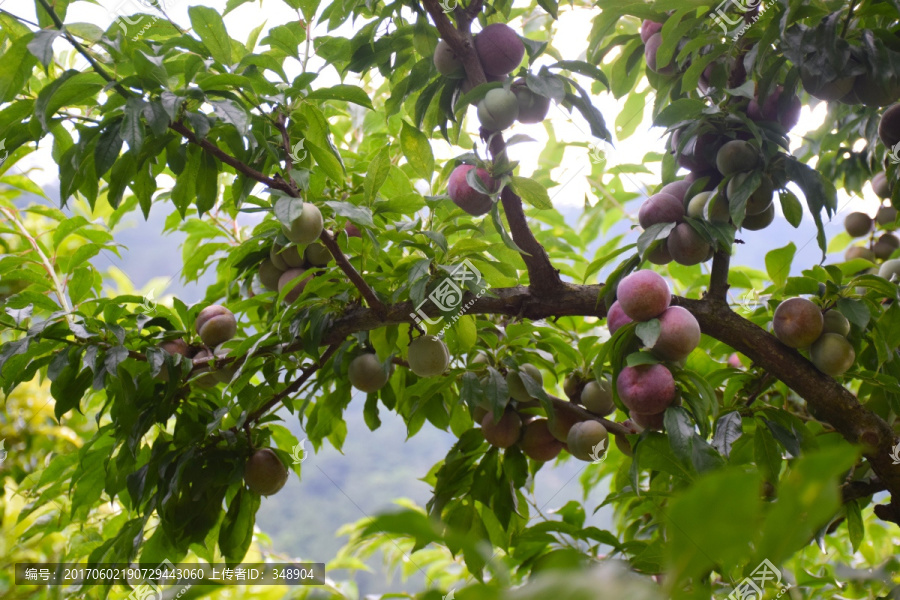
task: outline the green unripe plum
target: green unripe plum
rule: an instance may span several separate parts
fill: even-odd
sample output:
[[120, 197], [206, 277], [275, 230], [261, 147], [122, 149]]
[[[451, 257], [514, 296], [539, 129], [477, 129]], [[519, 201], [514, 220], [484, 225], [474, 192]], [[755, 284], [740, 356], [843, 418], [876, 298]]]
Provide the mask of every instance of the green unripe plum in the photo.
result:
[[825, 333], [814, 343], [810, 349], [811, 362], [821, 371], [833, 377], [840, 376], [852, 366], [855, 360], [855, 352], [851, 344], [844, 336], [834, 333]]
[[589, 411], [603, 417], [607, 416], [615, 412], [616, 408], [615, 404], [613, 400], [611, 384], [607, 380], [599, 381], [592, 380], [585, 385], [582, 391], [580, 399], [583, 406]]
[[684, 359], [698, 346], [701, 336], [700, 327], [695, 317], [685, 308], [678, 306], [671, 306], [659, 316], [660, 328], [660, 334], [652, 349], [653, 354], [665, 360], [676, 361]]
[[514, 30], [504, 23], [496, 23], [485, 26], [474, 38], [474, 47], [484, 70], [485, 74], [495, 76], [504, 76], [512, 72], [521, 62], [525, 53], [525, 45]]
[[879, 107], [891, 104], [900, 98], [900, 88], [894, 83], [881, 77], [877, 77], [871, 73], [867, 72], [857, 76], [854, 83], [853, 91], [861, 103], [867, 106], [875, 106]]
[[853, 237], [862, 237], [868, 235], [872, 229], [873, 225], [873, 219], [866, 214], [861, 212], [855, 212], [848, 214], [844, 221], [845, 230]]
[[689, 266], [699, 264], [709, 259], [712, 248], [700, 234], [690, 225], [686, 223], [681, 223], [675, 227], [669, 235], [667, 241], [667, 248], [674, 261], [682, 265]]
[[550, 420], [549, 429], [552, 435], [558, 440], [565, 443], [569, 432], [572, 426], [581, 421], [581, 417], [575, 412], [571, 410], [555, 409], [553, 415], [553, 419]]
[[444, 342], [433, 336], [422, 336], [415, 339], [409, 344], [407, 361], [411, 370], [419, 377], [435, 377], [445, 372], [449, 364], [450, 358], [448, 349]]
[[291, 268], [298, 268], [303, 266], [304, 259], [301, 251], [299, 247], [295, 245], [284, 247], [278, 244], [273, 244], [270, 253], [270, 259], [275, 267], [281, 271], [285, 271]]
[[573, 401], [580, 396], [579, 390], [583, 388], [584, 381], [583, 380], [583, 376], [580, 370], [575, 370], [567, 375], [564, 381], [563, 388], [564, 392], [569, 399]]
[[[764, 212], [772, 205], [774, 196], [774, 187], [771, 178], [767, 175], [763, 173], [759, 186], [750, 196], [746, 201], [745, 210], [745, 214], [749, 216], [758, 215]], [[751, 174], [749, 173], [739, 173], [726, 185], [726, 195], [730, 198], [734, 197], [738, 189]]]
[[311, 275], [297, 281], [293, 281], [301, 277], [307, 270], [300, 268], [286, 270], [280, 277], [278, 284], [278, 290], [280, 294], [286, 287], [289, 291], [285, 294], [284, 301], [287, 304], [292, 304], [302, 294], [303, 290], [312, 277]]
[[[629, 457], [633, 456], [633, 449], [627, 438], [623, 435], [615, 435], [614, 439], [617, 446], [622, 453]], [[621, 425], [628, 430], [629, 434], [637, 434], [641, 432], [642, 428], [638, 426], [629, 418], [622, 422]]]
[[289, 229], [282, 226], [282, 231], [287, 238], [296, 244], [301, 245], [309, 244], [318, 239], [324, 228], [324, 224], [323, 217], [319, 209], [313, 204], [304, 202], [302, 211], [300, 216], [293, 220]]
[[323, 267], [330, 263], [332, 259], [332, 256], [329, 250], [323, 245], [316, 242], [307, 246], [304, 251], [304, 258], [307, 263], [315, 267]]
[[855, 77], [843, 77], [829, 81], [825, 80], [822, 76], [803, 67], [801, 70], [801, 81], [804, 88], [810, 95], [821, 100], [830, 101], [838, 100], [845, 96], [852, 89]]
[[637, 321], [645, 321], [656, 317], [669, 307], [671, 300], [671, 291], [665, 279], [656, 272], [649, 270], [639, 270], [627, 276], [620, 281], [616, 290], [617, 300], [623, 312], [629, 319]]
[[640, 413], [651, 414], [662, 412], [676, 400], [676, 388], [674, 378], [671, 372], [662, 363], [653, 365], [640, 365], [632, 367], [626, 367], [620, 371], [616, 381], [617, 391], [622, 401], [632, 412], [636, 411]]
[[[232, 362], [218, 368], [213, 362], [209, 377], [214, 381], [209, 387], [218, 383], [229, 383], [234, 377], [238, 369]], [[220, 347], [215, 348], [214, 355], [205, 350], [200, 351], [195, 358], [202, 358], [210, 361], [214, 356], [217, 360], [228, 357], [229, 350]]]
[[268, 257], [260, 263], [258, 271], [260, 282], [263, 286], [265, 288], [271, 291], [276, 291], [278, 288], [278, 281], [282, 273]]
[[878, 224], [887, 229], [892, 229], [898, 215], [898, 211], [893, 206], [883, 205], [878, 210], [876, 213], [875, 220]]
[[756, 231], [761, 230], [767, 227], [773, 223], [775, 216], [775, 206], [773, 201], [763, 212], [756, 215], [747, 215], [743, 221], [741, 227], [743, 230]]
[[756, 167], [759, 159], [757, 149], [751, 144], [744, 140], [731, 140], [722, 145], [716, 155], [716, 167], [723, 176], [726, 176], [743, 171], [750, 171]]
[[[506, 376], [509, 396], [514, 399], [523, 402], [531, 400], [532, 396], [528, 392], [520, 375], [517, 371], [510, 370]], [[542, 386], [543, 382], [542, 374], [538, 368], [533, 365], [527, 363], [521, 366], [521, 370], [525, 371], [529, 376]]]
[[501, 417], [499, 421], [495, 422], [492, 412], [488, 412], [481, 421], [482, 432], [487, 442], [493, 446], [504, 449], [512, 446], [518, 442], [522, 432], [522, 422], [518, 413], [511, 409], [507, 409]]
[[434, 53], [433, 60], [435, 66], [440, 73], [447, 77], [456, 79], [463, 78], [465, 75], [463, 64], [455, 54], [449, 44], [443, 40], [439, 40]]
[[[215, 372], [211, 371], [209, 365], [205, 365], [202, 367], [198, 367], [196, 373], [196, 378], [192, 380], [193, 384], [205, 389], [213, 388], [219, 383], [219, 379], [216, 377]], [[212, 361], [214, 355], [205, 349], [199, 352], [194, 356], [194, 360]]]
[[511, 126], [519, 116], [518, 100], [515, 93], [501, 88], [489, 90], [484, 98], [478, 103], [477, 112], [478, 118], [483, 128], [490, 131], [501, 131]]
[[861, 246], [849, 246], [845, 252], [845, 261], [850, 261], [857, 258], [860, 258], [874, 262], [876, 258], [875, 254], [871, 249]]
[[213, 347], [232, 339], [236, 332], [236, 320], [232, 312], [223, 306], [219, 305], [211, 305], [200, 311], [195, 322], [196, 331], [205, 345]]
[[249, 457], [244, 470], [244, 479], [250, 490], [260, 495], [267, 496], [277, 493], [284, 486], [288, 479], [288, 471], [276, 453], [267, 447], [256, 451]]
[[546, 117], [549, 111], [550, 103], [550, 99], [534, 92], [528, 88], [524, 79], [519, 79], [514, 82], [511, 89], [518, 99], [518, 119], [520, 123], [527, 124], [533, 124], [542, 122]]
[[348, 369], [348, 378], [352, 386], [361, 391], [368, 393], [374, 392], [382, 388], [389, 381], [389, 375], [384, 369], [382, 364], [374, 353], [365, 353], [354, 358], [350, 363]]
[[569, 453], [576, 458], [590, 462], [595, 460], [592, 455], [599, 457], [606, 453], [608, 449], [608, 432], [601, 423], [591, 420], [575, 423], [570, 429], [567, 438], [567, 445]]
[[491, 360], [489, 356], [484, 352], [479, 351], [471, 361], [470, 366], [475, 369], [481, 369], [487, 366], [491, 365]]
[[530, 421], [523, 426], [519, 446], [525, 455], [538, 462], [547, 462], [557, 457], [563, 447], [563, 443], [556, 439], [549, 430], [548, 420], [543, 418], [537, 418]]
[[819, 338], [824, 328], [824, 318], [819, 307], [808, 299], [796, 297], [784, 301], [776, 308], [773, 319], [773, 327], [775, 335], [783, 343], [792, 348], [804, 348], [809, 346]]
[[883, 199], [889, 199], [891, 196], [891, 188], [885, 172], [879, 172], [874, 175], [871, 181], [872, 187], [877, 196]]
[[884, 262], [880, 267], [878, 273], [879, 276], [890, 281], [900, 282], [900, 259], [892, 259]]
[[473, 421], [480, 424], [489, 411], [487, 408], [480, 406], [473, 406], [472, 413]]
[[873, 246], [872, 249], [875, 255], [878, 259], [885, 260], [889, 259], [896, 249], [900, 248], [900, 239], [890, 233], [886, 233], [881, 236]]
[[708, 210], [708, 221], [715, 223], [728, 223], [730, 219], [728, 201], [724, 196], [713, 191], [705, 191], [697, 194], [688, 202], [687, 215], [696, 218], [707, 218], [704, 214], [704, 210], [711, 200], [712, 203]]
[[848, 336], [851, 330], [851, 325], [848, 319], [841, 313], [832, 309], [823, 314], [823, 333], [834, 333], [845, 337]]

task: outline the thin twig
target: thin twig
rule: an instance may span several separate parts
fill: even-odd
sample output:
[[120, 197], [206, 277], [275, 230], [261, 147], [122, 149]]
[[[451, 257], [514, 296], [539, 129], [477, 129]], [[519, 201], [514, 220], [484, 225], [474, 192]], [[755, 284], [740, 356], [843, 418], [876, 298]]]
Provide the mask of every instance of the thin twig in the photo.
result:
[[363, 278], [355, 269], [341, 250], [335, 239], [327, 229], [324, 228], [319, 238], [323, 244], [331, 253], [334, 258], [337, 265], [357, 288], [365, 300], [369, 307], [373, 309], [379, 316], [383, 317], [386, 313], [386, 309], [384, 304], [377, 296], [374, 291]]

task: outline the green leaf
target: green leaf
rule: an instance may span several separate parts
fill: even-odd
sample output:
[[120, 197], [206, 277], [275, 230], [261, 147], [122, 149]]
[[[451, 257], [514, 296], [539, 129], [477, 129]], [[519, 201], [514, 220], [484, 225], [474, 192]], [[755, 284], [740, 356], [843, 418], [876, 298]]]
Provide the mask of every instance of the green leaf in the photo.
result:
[[144, 135], [141, 117], [144, 108], [145, 102], [139, 98], [129, 98], [126, 102], [122, 124], [120, 133], [124, 141], [128, 143], [130, 150], [136, 155], [140, 152], [143, 142]]
[[721, 416], [716, 422], [715, 433], [713, 438], [712, 445], [719, 453], [727, 458], [730, 454], [733, 443], [741, 437], [743, 433], [742, 426], [742, 420], [739, 412], [733, 411]]
[[784, 286], [790, 271], [792, 261], [796, 252], [796, 247], [792, 241], [788, 245], [768, 252], [765, 257], [766, 270], [771, 280], [779, 287]]
[[659, 114], [654, 121], [654, 125], [665, 127], [669, 127], [685, 121], [697, 119], [702, 114], [707, 104], [703, 100], [686, 98], [682, 98], [669, 103]]
[[850, 298], [841, 298], [837, 300], [837, 309], [852, 323], [865, 330], [871, 318], [871, 314], [868, 307], [863, 301]]
[[219, 161], [208, 152], [202, 152], [200, 158], [200, 167], [195, 184], [196, 204], [199, 216], [202, 217], [204, 213], [210, 211], [214, 206], [217, 198], [218, 190], [218, 177]]
[[333, 209], [336, 215], [345, 217], [355, 224], [370, 228], [374, 227], [374, 224], [371, 211], [368, 207], [358, 206], [348, 202], [330, 201], [323, 203]]
[[22, 89], [30, 76], [37, 60], [27, 47], [33, 38], [33, 34], [28, 34], [15, 39], [9, 48], [0, 58], [0, 103], [11, 102]]
[[645, 469], [658, 470], [689, 481], [694, 479], [694, 475], [674, 454], [665, 435], [655, 432], [644, 432], [646, 436], [637, 443], [635, 450], [635, 459], [638, 469]]
[[507, 247], [515, 251], [524, 254], [528, 254], [521, 250], [504, 227], [499, 212], [499, 203], [494, 203], [491, 209], [491, 219], [502, 240]]
[[322, 168], [326, 175], [335, 182], [342, 183], [345, 176], [345, 172], [344, 167], [340, 160], [333, 154], [331, 150], [318, 145], [307, 139], [306, 146], [318, 166]]
[[802, 220], [803, 213], [803, 209], [799, 199], [793, 193], [788, 190], [780, 190], [779, 195], [782, 210], [787, 221], [795, 228], [799, 227]]
[[852, 500], [845, 505], [846, 511], [848, 532], [850, 541], [854, 552], [858, 550], [860, 544], [865, 537], [865, 527], [862, 515], [860, 500]]
[[113, 165], [118, 157], [123, 144], [123, 139], [120, 134], [121, 119], [109, 124], [100, 134], [95, 151], [95, 165], [96, 177], [101, 178], [106, 174]]
[[385, 182], [389, 173], [390, 169], [389, 146], [384, 146], [379, 151], [370, 161], [368, 167], [364, 183], [364, 201], [368, 203], [372, 201]]
[[274, 208], [274, 214], [282, 226], [289, 229], [296, 220], [301, 216], [303, 209], [303, 202], [301, 198], [285, 197], [280, 197], [276, 202]]
[[754, 435], [754, 459], [758, 467], [765, 477], [767, 481], [773, 482], [777, 481], [781, 467], [782, 459], [780, 452], [773, 436], [768, 427], [757, 425]]
[[[232, 125], [243, 135], [247, 133], [249, 122], [249, 118], [243, 107], [230, 100], [224, 100], [222, 101], [212, 101], [210, 102], [214, 109], [215, 114], [223, 121]], [[203, 8], [201, 7], [191, 7], [194, 8]], [[201, 137], [205, 137], [204, 133]]]
[[400, 135], [400, 141], [401, 149], [405, 157], [417, 174], [427, 181], [430, 181], [434, 168], [434, 159], [431, 146], [427, 136], [404, 120], [402, 124]]
[[309, 93], [306, 97], [308, 100], [313, 99], [332, 99], [341, 100], [357, 104], [373, 110], [374, 108], [368, 95], [363, 89], [357, 86], [345, 84], [341, 84], [332, 87], [316, 89]]
[[213, 58], [224, 65], [230, 66], [232, 62], [231, 40], [227, 33], [221, 14], [215, 9], [203, 6], [190, 6], [188, 10], [190, 20], [194, 31], [201, 39]]
[[229, 566], [240, 563], [247, 551], [252, 540], [256, 514], [259, 508], [261, 500], [260, 496], [241, 486], [238, 492], [232, 500], [220, 528], [218, 540], [219, 547]]
[[538, 209], [544, 210], [552, 208], [552, 203], [545, 187], [536, 181], [527, 177], [512, 176], [510, 184], [514, 192], [530, 205]]
[[37, 58], [46, 69], [52, 61], [53, 56], [52, 45], [55, 40], [62, 33], [55, 28], [50, 30], [39, 30], [34, 33], [34, 37], [27, 45], [28, 51]]

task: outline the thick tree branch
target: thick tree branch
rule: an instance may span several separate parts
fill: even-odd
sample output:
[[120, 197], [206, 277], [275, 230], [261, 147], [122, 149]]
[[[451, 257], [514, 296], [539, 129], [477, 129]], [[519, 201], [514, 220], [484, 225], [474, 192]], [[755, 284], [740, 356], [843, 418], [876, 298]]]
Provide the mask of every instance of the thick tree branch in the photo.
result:
[[377, 296], [374, 291], [366, 282], [360, 274], [355, 270], [341, 250], [335, 239], [327, 229], [323, 229], [319, 239], [331, 253], [339, 267], [357, 288], [369, 306], [374, 310], [376, 314], [383, 317], [386, 311], [385, 306]]
[[728, 280], [728, 276], [730, 260], [730, 254], [720, 250], [714, 253], [711, 269], [710, 282], [708, 290], [708, 296], [712, 301], [723, 304], [727, 303], [727, 292], [729, 288]]
[[[562, 284], [558, 271], [554, 269], [545, 250], [536, 239], [528, 225], [521, 199], [508, 186], [501, 192], [501, 199], [514, 242], [523, 250], [522, 257], [528, 271], [530, 284], [537, 294], [549, 295], [557, 291]], [[425, 0], [424, 4], [441, 36], [464, 66], [468, 80], [474, 87], [487, 81], [483, 69], [475, 51], [473, 40], [469, 29], [471, 22], [481, 9], [481, 2], [472, 2], [464, 12], [465, 17], [458, 19], [458, 27], [454, 27], [437, 0]], [[502, 133], [497, 133], [490, 139], [490, 152], [495, 158], [504, 154], [506, 148]]]

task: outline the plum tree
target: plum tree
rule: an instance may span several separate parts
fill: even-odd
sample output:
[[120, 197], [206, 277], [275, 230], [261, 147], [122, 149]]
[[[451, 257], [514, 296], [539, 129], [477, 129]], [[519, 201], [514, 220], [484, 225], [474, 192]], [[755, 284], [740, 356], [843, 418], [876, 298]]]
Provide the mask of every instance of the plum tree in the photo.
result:
[[671, 306], [659, 316], [660, 328], [660, 333], [652, 349], [652, 353], [665, 360], [676, 361], [686, 358], [699, 344], [701, 333], [699, 325], [695, 317], [685, 308], [678, 306]]
[[378, 359], [375, 353], [368, 352], [359, 355], [350, 362], [347, 372], [348, 378], [352, 386], [361, 391], [368, 393], [372, 393], [382, 388], [389, 381], [389, 374], [385, 370], [382, 364]]
[[449, 365], [450, 358], [449, 351], [445, 343], [437, 337], [427, 335], [416, 338], [409, 344], [407, 360], [411, 371], [420, 377], [435, 377], [444, 373]]
[[224, 306], [214, 304], [206, 307], [199, 312], [195, 320], [195, 328], [203, 343], [207, 346], [214, 347], [233, 338], [237, 330], [237, 323], [233, 313]]
[[616, 290], [617, 300], [624, 314], [630, 319], [638, 321], [644, 321], [656, 317], [668, 308], [671, 301], [671, 291], [665, 279], [653, 271], [647, 270], [639, 270], [622, 279]]
[[816, 341], [822, 333], [824, 326], [824, 319], [820, 308], [809, 300], [799, 297], [794, 297], [786, 300], [778, 305], [773, 316], [773, 329], [775, 334], [781, 342], [793, 348], [806, 348]]
[[543, 418], [534, 418], [523, 424], [521, 438], [518, 443], [524, 454], [535, 461], [544, 462], [552, 460], [558, 456], [563, 447], [563, 443], [556, 439], [550, 431], [548, 419]]
[[622, 369], [617, 376], [616, 385], [618, 394], [624, 404], [632, 411], [645, 414], [654, 414], [662, 412], [673, 403], [676, 397], [676, 390], [674, 378], [670, 370], [660, 363], [650, 365], [629, 366]]
[[[494, 204], [490, 196], [475, 189], [467, 182], [467, 173], [477, 167], [471, 165], [463, 164], [458, 166], [452, 171], [448, 181], [448, 194], [453, 202], [466, 212], [474, 216], [479, 216], [488, 213]], [[488, 172], [480, 167], [475, 171], [487, 190], [495, 191], [498, 189], [498, 182], [492, 178]]]
[[244, 480], [250, 490], [260, 495], [267, 496], [277, 493], [286, 484], [288, 477], [288, 471], [274, 450], [267, 448], [262, 448], [253, 452], [247, 460], [244, 469]]
[[482, 432], [486, 441], [493, 446], [500, 448], [509, 448], [517, 443], [522, 433], [522, 422], [521, 418], [517, 412], [511, 408], [507, 408], [498, 421], [494, 421], [494, 416], [492, 412], [488, 412], [481, 421]]
[[[523, 401], [528, 401], [533, 398], [528, 392], [518, 371], [510, 370], [506, 376], [506, 380], [510, 397], [516, 400]], [[532, 364], [526, 363], [521, 366], [522, 370], [539, 384], [543, 386], [543, 377], [539, 369]]]
[[519, 103], [517, 95], [512, 91], [501, 88], [489, 90], [483, 99], [478, 103], [477, 112], [478, 118], [483, 128], [490, 131], [501, 131], [511, 126], [519, 116]]
[[283, 234], [292, 242], [299, 245], [309, 244], [318, 239], [324, 228], [324, 224], [323, 217], [318, 207], [311, 203], [304, 202], [301, 214], [292, 221], [290, 227], [282, 227]]
[[608, 450], [608, 432], [600, 422], [590, 420], [577, 423], [570, 428], [567, 438], [567, 445], [569, 453], [576, 458], [585, 461], [592, 461], [601, 456]]
[[868, 215], [861, 212], [853, 212], [848, 214], [844, 221], [844, 226], [847, 233], [853, 237], [862, 237], [868, 235], [872, 229], [873, 225], [873, 219]]
[[825, 333], [811, 345], [810, 357], [813, 364], [821, 371], [833, 377], [839, 376], [846, 372], [855, 363], [855, 351], [849, 341], [843, 336], [836, 333]]
[[521, 62], [525, 53], [525, 45], [514, 30], [504, 23], [493, 23], [485, 27], [474, 37], [474, 46], [484, 72], [489, 75], [504, 76], [512, 72]]

